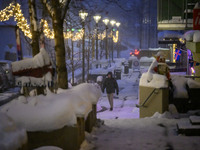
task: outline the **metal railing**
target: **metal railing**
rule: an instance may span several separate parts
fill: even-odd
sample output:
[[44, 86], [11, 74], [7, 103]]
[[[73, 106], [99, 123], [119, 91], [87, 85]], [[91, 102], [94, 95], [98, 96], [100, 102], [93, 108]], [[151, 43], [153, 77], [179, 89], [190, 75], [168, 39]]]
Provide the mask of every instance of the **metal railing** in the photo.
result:
[[160, 90], [158, 88], [154, 88], [154, 89], [146, 99], [142, 104], [143, 105], [136, 104], [136, 107], [140, 108], [141, 107], [148, 107], [146, 106], [145, 105], [153, 94], [158, 94], [158, 90]]

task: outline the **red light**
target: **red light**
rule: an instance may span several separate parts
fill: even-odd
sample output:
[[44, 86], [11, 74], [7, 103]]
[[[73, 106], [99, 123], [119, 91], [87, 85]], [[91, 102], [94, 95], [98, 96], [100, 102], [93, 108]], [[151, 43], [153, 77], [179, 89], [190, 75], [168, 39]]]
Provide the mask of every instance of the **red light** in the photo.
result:
[[135, 49], [134, 53], [135, 55], [139, 55], [140, 51], [136, 49]]

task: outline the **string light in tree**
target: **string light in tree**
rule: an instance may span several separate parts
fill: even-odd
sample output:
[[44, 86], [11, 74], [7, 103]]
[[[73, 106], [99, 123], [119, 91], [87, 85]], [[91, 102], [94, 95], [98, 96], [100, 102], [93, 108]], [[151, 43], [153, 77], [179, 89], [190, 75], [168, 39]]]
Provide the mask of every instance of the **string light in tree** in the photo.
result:
[[6, 21], [10, 19], [10, 16], [11, 18], [14, 14], [15, 5], [12, 3], [10, 3], [9, 6], [8, 6], [4, 9], [0, 11], [0, 19], [1, 23], [2, 21]]
[[119, 31], [116, 31], [116, 36], [113, 35], [113, 42], [116, 43], [118, 42], [118, 37]]
[[29, 25], [27, 24], [27, 20], [25, 18], [22, 13], [21, 6], [17, 3], [15, 7], [15, 11], [14, 16], [16, 22], [17, 20], [17, 26], [21, 29], [25, 36], [29, 37], [31, 40], [32, 36]]
[[54, 36], [54, 31], [53, 30], [51, 31], [48, 24], [46, 20], [42, 19], [41, 20], [40, 24], [44, 25], [43, 26], [43, 32], [46, 37], [50, 39], [54, 39], [55, 35]]

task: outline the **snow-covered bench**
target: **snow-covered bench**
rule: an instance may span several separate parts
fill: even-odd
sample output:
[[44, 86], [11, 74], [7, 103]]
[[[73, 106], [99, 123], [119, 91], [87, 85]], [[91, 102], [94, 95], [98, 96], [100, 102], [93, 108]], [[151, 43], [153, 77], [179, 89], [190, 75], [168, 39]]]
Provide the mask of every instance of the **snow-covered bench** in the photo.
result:
[[101, 90], [99, 86], [95, 84], [84, 83], [74, 87], [68, 90], [58, 90], [58, 94], [48, 93], [47, 96], [41, 95], [38, 96], [25, 98], [26, 97], [20, 97], [4, 106], [1, 110], [9, 116], [18, 124], [24, 127], [27, 131], [28, 135], [29, 149], [36, 148], [42, 146], [49, 146], [47, 145], [57, 146], [64, 149], [71, 149], [78, 150], [79, 146], [83, 141], [85, 137], [85, 123], [88, 117], [91, 116], [93, 121], [89, 121], [94, 125], [94, 121], [96, 116], [92, 110], [92, 104], [94, 108], [101, 94]]

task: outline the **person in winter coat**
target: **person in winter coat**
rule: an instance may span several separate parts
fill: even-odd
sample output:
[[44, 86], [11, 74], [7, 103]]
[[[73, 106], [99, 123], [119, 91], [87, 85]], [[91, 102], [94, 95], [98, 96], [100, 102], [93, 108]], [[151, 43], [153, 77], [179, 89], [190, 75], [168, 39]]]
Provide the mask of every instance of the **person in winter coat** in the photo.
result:
[[112, 72], [108, 72], [107, 77], [104, 82], [103, 85], [102, 91], [104, 94], [105, 87], [106, 89], [107, 96], [110, 104], [110, 111], [114, 110], [113, 109], [113, 96], [115, 92], [115, 90], [117, 95], [119, 94], [119, 90], [117, 82], [113, 77]]

